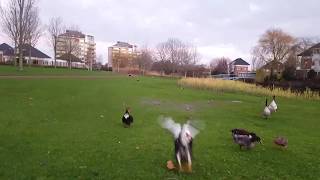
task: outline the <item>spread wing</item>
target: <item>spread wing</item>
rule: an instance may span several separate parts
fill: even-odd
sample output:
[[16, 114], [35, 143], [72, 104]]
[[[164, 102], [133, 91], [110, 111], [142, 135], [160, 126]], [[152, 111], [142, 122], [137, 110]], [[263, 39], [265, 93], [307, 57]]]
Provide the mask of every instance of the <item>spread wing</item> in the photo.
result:
[[172, 118], [168, 117], [160, 117], [159, 120], [160, 125], [164, 128], [170, 131], [173, 135], [176, 140], [178, 138], [181, 131], [181, 125], [179, 123], [175, 123]]
[[182, 132], [186, 132], [190, 134], [192, 138], [196, 138], [195, 137], [200, 131], [189, 122], [187, 122], [187, 123], [183, 125], [182, 130]]

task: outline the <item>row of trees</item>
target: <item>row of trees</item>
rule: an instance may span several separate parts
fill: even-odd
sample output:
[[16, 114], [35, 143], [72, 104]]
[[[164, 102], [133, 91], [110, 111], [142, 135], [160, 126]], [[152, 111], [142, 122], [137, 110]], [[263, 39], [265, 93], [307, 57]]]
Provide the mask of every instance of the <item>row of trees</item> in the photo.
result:
[[187, 76], [187, 75], [198, 73], [200, 66], [196, 64], [200, 61], [200, 56], [198, 52], [196, 47], [190, 44], [175, 38], [171, 38], [166, 41], [159, 43], [155, 49], [151, 50], [147, 48], [143, 48], [138, 56], [134, 61], [134, 65], [138, 67], [140, 71], [144, 72], [150, 70], [157, 71], [163, 74], [174, 74]]
[[[9, 0], [6, 6], [0, 6], [0, 23], [2, 31], [3, 31], [14, 45], [14, 51], [15, 57], [19, 56], [19, 69], [23, 71], [23, 61], [24, 57], [23, 51], [26, 44], [30, 45], [32, 47], [36, 46], [37, 42], [39, 41], [40, 37], [44, 35], [44, 31], [48, 33], [48, 38], [51, 46], [54, 53], [54, 66], [56, 67], [58, 36], [63, 33], [66, 29], [66, 27], [60, 17], [51, 18], [48, 25], [42, 25], [39, 16], [39, 10], [37, 4], [37, 0]], [[71, 69], [71, 62], [74, 60], [71, 58], [78, 56], [80, 52], [80, 48], [79, 43], [74, 38], [70, 37], [65, 37], [64, 48], [66, 55], [69, 66]], [[87, 51], [89, 52], [85, 55], [86, 63], [92, 71], [93, 61], [95, 54], [91, 53], [91, 51]], [[73, 30], [79, 30], [73, 26], [67, 29]], [[29, 53], [29, 63], [31, 62], [30, 51]], [[14, 62], [16, 65], [16, 58]]]
[[198, 61], [199, 61], [200, 57], [195, 46], [191, 45], [192, 44], [185, 43], [178, 39], [169, 39], [165, 42], [159, 43], [156, 49], [156, 56], [157, 64], [154, 68], [158, 70], [168, 74], [177, 73], [187, 75], [188, 71], [192, 70]]

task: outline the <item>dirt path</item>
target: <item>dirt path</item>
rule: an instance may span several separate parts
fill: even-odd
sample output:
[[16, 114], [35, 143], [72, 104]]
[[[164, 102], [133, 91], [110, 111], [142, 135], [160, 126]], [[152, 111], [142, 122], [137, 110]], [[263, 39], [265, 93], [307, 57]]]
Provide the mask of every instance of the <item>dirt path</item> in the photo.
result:
[[90, 79], [112, 79], [120, 77], [118, 76], [95, 76], [77, 75], [20, 75], [22, 76], [16, 75], [0, 75], [0, 79], [16, 79], [20, 80], [29, 79], [81, 79], [85, 80]]

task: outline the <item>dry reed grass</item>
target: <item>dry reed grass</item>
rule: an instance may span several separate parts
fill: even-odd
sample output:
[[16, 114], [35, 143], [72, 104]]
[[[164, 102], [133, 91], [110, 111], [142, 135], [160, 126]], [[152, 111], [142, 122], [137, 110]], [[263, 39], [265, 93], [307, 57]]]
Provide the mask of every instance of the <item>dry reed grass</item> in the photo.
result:
[[294, 92], [289, 89], [285, 90], [280, 88], [275, 88], [272, 90], [268, 88], [261, 87], [254, 84], [250, 84], [238, 81], [223, 80], [219, 79], [205, 78], [183, 78], [177, 82], [180, 86], [189, 87], [200, 89], [204, 89], [211, 90], [226, 92], [241, 92], [256, 95], [272, 96], [274, 95], [280, 97], [292, 98], [311, 99], [320, 100], [320, 96], [319, 92], [314, 92], [307, 88], [307, 90], [303, 92]]

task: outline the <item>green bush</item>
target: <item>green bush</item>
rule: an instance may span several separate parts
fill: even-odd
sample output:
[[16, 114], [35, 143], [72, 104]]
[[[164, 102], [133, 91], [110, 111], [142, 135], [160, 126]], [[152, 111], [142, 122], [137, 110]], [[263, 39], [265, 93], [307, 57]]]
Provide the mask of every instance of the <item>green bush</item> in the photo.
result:
[[255, 81], [259, 83], [263, 83], [264, 82], [266, 77], [267, 77], [267, 74], [262, 70], [260, 69], [256, 71], [256, 74]]
[[285, 68], [285, 69], [282, 74], [282, 78], [285, 80], [289, 81], [291, 80], [295, 80], [296, 78], [295, 74], [296, 68], [293, 66], [288, 66], [286, 67]]
[[308, 79], [310, 80], [314, 80], [315, 79], [317, 74], [314, 70], [310, 70], [307, 75]]

